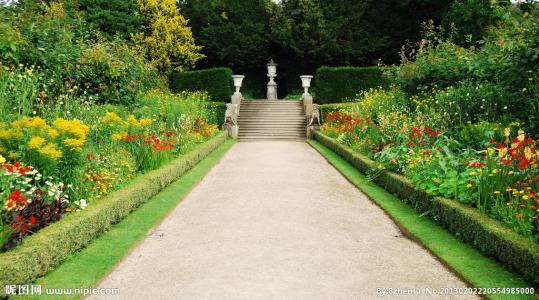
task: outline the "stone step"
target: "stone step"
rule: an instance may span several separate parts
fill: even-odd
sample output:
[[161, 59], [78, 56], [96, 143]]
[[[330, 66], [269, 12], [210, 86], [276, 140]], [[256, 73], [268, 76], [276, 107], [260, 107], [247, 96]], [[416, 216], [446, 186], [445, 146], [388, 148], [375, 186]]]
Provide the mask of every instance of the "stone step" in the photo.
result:
[[238, 121], [249, 121], [257, 123], [258, 122], [264, 123], [265, 122], [269, 122], [290, 121], [294, 121], [298, 122], [305, 123], [305, 118], [301, 117], [291, 116], [280, 116], [270, 117], [266, 116], [262, 117], [250, 117], [244, 116], [238, 118]]
[[299, 103], [299, 104], [294, 103], [288, 104], [290, 103], [260, 103], [262, 102], [250, 103], [243, 102], [239, 105], [242, 107], [251, 106], [258, 106], [277, 107], [303, 107], [303, 104]]
[[293, 128], [287, 129], [281, 128], [275, 129], [248, 128], [242, 128], [241, 130], [240, 128], [240, 133], [252, 133], [256, 132], [272, 134], [275, 133], [275, 134], [282, 133], [300, 133], [305, 132], [305, 128]]
[[281, 140], [292, 140], [303, 141], [307, 139], [304, 137], [297, 136], [281, 137], [261, 136], [251, 136], [249, 137], [238, 137], [238, 140], [241, 141], [257, 141], [262, 140], [266, 141]]
[[285, 110], [257, 110], [259, 109], [245, 110], [241, 109], [240, 111], [240, 115], [243, 114], [304, 114], [303, 111], [303, 109]]
[[243, 122], [237, 124], [244, 128], [258, 127], [263, 128], [302, 128], [306, 127], [306, 124], [297, 122], [298, 123], [249, 123]]
[[302, 139], [306, 138], [302, 135], [251, 135], [245, 136], [239, 135], [238, 138], [241, 139], [264, 139], [268, 140], [273, 139]]

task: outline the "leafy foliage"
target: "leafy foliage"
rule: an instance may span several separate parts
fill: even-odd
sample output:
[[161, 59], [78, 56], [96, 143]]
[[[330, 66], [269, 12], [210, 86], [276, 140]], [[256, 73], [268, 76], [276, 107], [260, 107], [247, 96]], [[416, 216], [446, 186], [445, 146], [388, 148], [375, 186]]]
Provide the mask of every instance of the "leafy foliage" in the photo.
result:
[[174, 73], [171, 77], [171, 84], [170, 82], [171, 89], [178, 92], [190, 90], [192, 91], [197, 90], [201, 90], [206, 91], [212, 100], [228, 102], [230, 97], [232, 94], [232, 84], [231, 82], [232, 70], [225, 68], [211, 68], [213, 69], [208, 69], [193, 71]]
[[135, 44], [135, 49], [145, 57], [149, 61], [156, 65], [158, 69], [166, 74], [170, 74], [173, 70], [182, 71], [192, 68], [198, 60], [204, 57], [200, 52], [201, 47], [196, 45], [191, 30], [187, 25], [187, 20], [181, 15], [175, 0], [137, 0], [138, 9], [137, 14], [141, 21], [142, 26], [142, 30], [133, 35], [133, 40]]
[[131, 34], [135, 34], [141, 21], [139, 19], [135, 14], [137, 7], [137, 2], [134, 0], [79, 0], [79, 7], [82, 12], [84, 17], [87, 22], [94, 25], [100, 32], [104, 33], [107, 37], [111, 38], [115, 35], [119, 35], [125, 39], [129, 38]]
[[269, 56], [269, 13], [270, 1], [264, 0], [241, 1], [237, 0], [195, 0], [182, 2], [182, 10], [193, 29], [193, 33], [198, 43], [204, 46], [201, 52], [207, 57], [200, 66], [227, 66], [237, 70], [247, 70], [264, 65]]

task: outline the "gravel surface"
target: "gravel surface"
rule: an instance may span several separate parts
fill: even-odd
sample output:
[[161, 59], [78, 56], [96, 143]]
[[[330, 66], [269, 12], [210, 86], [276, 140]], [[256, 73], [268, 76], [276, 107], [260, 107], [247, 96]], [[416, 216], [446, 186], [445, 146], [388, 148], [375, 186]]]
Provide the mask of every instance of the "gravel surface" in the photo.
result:
[[250, 142], [236, 144], [187, 197], [100, 283], [99, 288], [121, 288], [120, 296], [106, 298], [127, 299], [378, 299], [377, 288], [421, 289], [421, 295], [394, 295], [383, 297], [387, 299], [466, 299], [462, 297], [426, 296], [424, 288], [465, 287], [464, 283], [449, 271], [428, 252], [403, 236], [394, 223], [362, 193], [351, 184], [308, 144], [299, 142]]

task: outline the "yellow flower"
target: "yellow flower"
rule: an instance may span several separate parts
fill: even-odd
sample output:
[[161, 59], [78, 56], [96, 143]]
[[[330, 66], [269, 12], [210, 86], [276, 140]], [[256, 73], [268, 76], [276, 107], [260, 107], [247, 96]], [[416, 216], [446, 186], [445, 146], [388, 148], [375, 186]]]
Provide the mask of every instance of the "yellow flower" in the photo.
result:
[[494, 191], [494, 194], [500, 194], [500, 191]]
[[495, 153], [495, 149], [493, 148], [488, 148], [487, 151], [488, 155], [491, 156]]
[[151, 125], [153, 121], [151, 119], [143, 118], [145, 119], [140, 119], [140, 121], [139, 121], [141, 126], [147, 126]]
[[494, 174], [498, 173], [499, 170], [497, 169], [495, 169], [491, 172]]
[[503, 133], [505, 133], [505, 137], [509, 137], [510, 135], [510, 128], [505, 128], [505, 132]]
[[58, 137], [59, 135], [58, 131], [54, 129], [49, 129], [47, 133], [49, 137], [54, 138]]
[[50, 143], [44, 147], [39, 150], [40, 153], [54, 160], [56, 160], [60, 159], [63, 155], [63, 153], [59, 150], [58, 150], [54, 144]]
[[127, 136], [127, 133], [123, 132], [119, 133], [117, 133], [112, 135], [111, 137], [113, 141], [118, 141], [122, 139], [126, 136]]
[[437, 178], [433, 178], [433, 182], [438, 183], [439, 183], [439, 179]]
[[122, 120], [116, 113], [112, 112], [107, 112], [102, 119], [102, 122], [106, 124], [115, 124], [122, 123]]
[[36, 136], [35, 136], [31, 138], [28, 143], [28, 147], [31, 149], [39, 149], [46, 141], [44, 138]]
[[533, 154], [530, 147], [525, 147], [524, 152], [525, 157], [527, 160], [531, 160]]
[[135, 116], [133, 115], [129, 115], [126, 120], [126, 123], [130, 125], [133, 125], [137, 127], [140, 127], [141, 125], [137, 120]]
[[54, 127], [58, 130], [63, 133], [63, 132], [68, 133], [74, 136], [78, 139], [86, 141], [86, 136], [89, 131], [89, 127], [88, 126], [83, 124], [78, 120], [67, 120], [59, 118], [54, 121]]
[[473, 185], [470, 183], [469, 182], [466, 186], [467, 188], [471, 188]]
[[473, 176], [477, 174], [475, 171], [471, 171], [473, 172], [470, 172], [470, 176]]
[[529, 199], [529, 196], [528, 195], [524, 195], [523, 197], [522, 195], [522, 199], [527, 200]]
[[27, 71], [26, 69], [26, 73], [29, 75], [32, 75], [33, 71], [32, 69], [28, 69]]
[[519, 130], [518, 133], [518, 141], [521, 142], [525, 140], [525, 132], [523, 130]]
[[1, 154], [0, 156], [0, 164], [2, 164], [6, 162], [6, 160]]
[[81, 150], [85, 143], [85, 141], [83, 140], [68, 138], [63, 141], [63, 144], [71, 150], [77, 152], [83, 151]]
[[513, 175], [514, 173], [514, 171], [509, 171], [508, 173], [509, 175]]

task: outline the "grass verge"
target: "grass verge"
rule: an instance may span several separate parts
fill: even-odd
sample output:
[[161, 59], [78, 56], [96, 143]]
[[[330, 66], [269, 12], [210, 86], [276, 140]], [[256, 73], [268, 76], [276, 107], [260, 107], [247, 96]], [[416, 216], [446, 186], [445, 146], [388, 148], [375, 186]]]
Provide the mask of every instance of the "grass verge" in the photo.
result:
[[[148, 231], [162, 220], [189, 192], [210, 170], [234, 144], [234, 140], [227, 140], [207, 157], [185, 174], [147, 202], [138, 208], [100, 237], [91, 242], [87, 247], [71, 256], [57, 268], [43, 277], [37, 280], [36, 284], [41, 284], [44, 294], [46, 288], [52, 289], [57, 288], [83, 288], [94, 287], [137, 243], [144, 238]], [[46, 299], [76, 299], [80, 296], [50, 296]]]
[[[317, 141], [310, 140], [309, 144], [321, 154], [331, 164], [353, 184], [361, 190], [374, 202], [379, 206], [410, 236], [419, 242], [442, 262], [467, 282], [475, 287], [482, 288], [524, 288], [532, 286], [517, 275], [506, 270], [493, 260], [486, 257], [470, 246], [460, 241], [452, 234], [431, 220], [421, 214], [379, 186], [370, 181], [353, 166], [334, 152]], [[536, 295], [486, 295], [490, 299], [537, 299]]]

